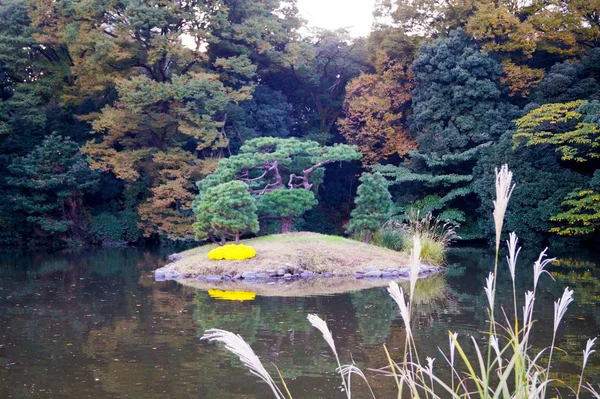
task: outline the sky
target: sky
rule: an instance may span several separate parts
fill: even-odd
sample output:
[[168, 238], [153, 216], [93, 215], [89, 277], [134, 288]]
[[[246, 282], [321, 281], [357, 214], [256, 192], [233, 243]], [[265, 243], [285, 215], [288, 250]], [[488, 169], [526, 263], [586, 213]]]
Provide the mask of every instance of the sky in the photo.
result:
[[310, 27], [318, 27], [332, 30], [340, 28], [347, 28], [352, 36], [356, 37], [368, 35], [373, 21], [372, 13], [375, 0], [297, 0], [297, 5], [303, 18], [307, 20]]

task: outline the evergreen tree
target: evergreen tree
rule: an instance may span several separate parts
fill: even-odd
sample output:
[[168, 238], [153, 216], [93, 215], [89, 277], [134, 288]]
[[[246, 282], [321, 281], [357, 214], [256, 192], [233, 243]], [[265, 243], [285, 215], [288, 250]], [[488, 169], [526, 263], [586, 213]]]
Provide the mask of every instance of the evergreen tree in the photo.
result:
[[600, 83], [598, 79], [600, 75], [600, 48], [596, 48], [591, 50], [589, 54], [579, 62], [570, 62], [558, 63], [552, 66], [543, 79], [531, 94], [530, 99], [532, 103], [526, 108], [530, 109], [543, 104], [552, 103], [562, 103], [580, 100], [600, 100]]
[[418, 206], [424, 211], [438, 213], [443, 220], [447, 219], [463, 225], [459, 234], [464, 238], [476, 238], [475, 219], [465, 217], [478, 207], [478, 200], [471, 184], [473, 177], [472, 171], [482, 150], [490, 145], [512, 126], [512, 120], [519, 115], [517, 109], [507, 102], [507, 91], [500, 83], [502, 66], [489, 55], [481, 52], [474, 42], [468, 38], [463, 31], [459, 30], [446, 39], [422, 46], [412, 68], [415, 77], [416, 85], [412, 93], [413, 114], [410, 120], [410, 129], [418, 144], [418, 152], [410, 153], [411, 162], [405, 167], [382, 166], [374, 169], [393, 179], [394, 184], [402, 184], [395, 196], [401, 206]]
[[294, 217], [299, 217], [318, 203], [313, 192], [308, 190], [298, 189], [279, 189], [281, 190], [270, 191], [259, 197], [259, 206], [258, 204], [259, 213], [263, 219], [278, 218], [281, 220], [281, 226], [280, 233], [287, 233], [291, 231], [292, 222]]
[[390, 194], [388, 190], [388, 183], [381, 173], [363, 173], [359, 179], [361, 183], [357, 190], [357, 195], [355, 199], [356, 208], [351, 212], [351, 219], [346, 226], [347, 232], [352, 234], [361, 233], [365, 234], [364, 242], [369, 243], [372, 233], [379, 229], [390, 217], [393, 205]]
[[207, 191], [195, 209], [197, 216], [197, 222], [193, 225], [197, 239], [220, 237], [223, 245], [227, 237], [235, 237], [235, 243], [239, 245], [240, 235], [246, 232], [257, 232], [259, 227], [257, 216], [257, 206], [248, 191], [248, 186], [240, 181], [231, 181], [211, 188]]
[[26, 156], [14, 160], [9, 167], [12, 176], [8, 178], [8, 183], [19, 190], [10, 198], [13, 209], [23, 212], [35, 236], [44, 239], [50, 239], [58, 237], [63, 240], [78, 234], [81, 239], [81, 214], [83, 210], [82, 198], [85, 193], [89, 193], [95, 190], [98, 182], [98, 173], [90, 170], [88, 165], [79, 153], [77, 144], [69, 139], [55, 135], [51, 135], [39, 146]]
[[287, 101], [287, 97], [279, 91], [273, 90], [267, 86], [259, 85], [253, 93], [252, 99], [237, 103], [230, 103], [226, 109], [227, 121], [225, 125], [225, 129], [227, 136], [230, 141], [230, 149], [233, 153], [237, 153], [239, 149], [246, 141], [259, 137], [272, 137], [287, 138], [291, 134], [294, 121], [292, 116], [293, 108], [291, 104]]
[[[313, 141], [303, 141], [293, 138], [286, 139], [270, 137], [263, 137], [247, 141], [240, 149], [239, 154], [221, 160], [213, 173], [197, 183], [200, 192], [195, 201], [200, 203], [208, 189], [222, 183], [237, 180], [247, 184], [252, 195], [258, 197], [257, 202], [261, 203], [264, 195], [276, 210], [275, 214], [271, 209], [268, 214], [261, 214], [261, 216], [274, 216], [282, 220], [281, 233], [290, 232], [292, 218], [300, 215], [315, 204], [314, 194], [299, 193], [298, 190], [315, 191], [323, 179], [325, 166], [337, 162], [358, 160], [360, 155], [354, 146], [343, 145], [323, 146]], [[273, 193], [280, 190], [293, 191], [293, 193]], [[261, 206], [261, 210], [267, 210], [266, 206]]]
[[480, 200], [480, 204], [477, 210], [477, 226], [482, 236], [491, 239], [495, 234], [495, 227], [492, 213], [496, 196], [495, 189], [495, 175], [494, 170], [503, 164], [508, 164], [514, 175], [513, 180], [517, 187], [512, 194], [505, 218], [504, 232], [514, 231], [526, 245], [534, 248], [542, 246], [551, 236], [548, 232], [554, 225], [550, 219], [561, 211], [560, 204], [568, 193], [579, 187], [586, 178], [562, 166], [558, 154], [548, 145], [532, 146], [521, 146], [514, 148], [513, 131], [509, 131], [495, 144], [483, 150], [474, 170], [474, 181], [472, 185]]

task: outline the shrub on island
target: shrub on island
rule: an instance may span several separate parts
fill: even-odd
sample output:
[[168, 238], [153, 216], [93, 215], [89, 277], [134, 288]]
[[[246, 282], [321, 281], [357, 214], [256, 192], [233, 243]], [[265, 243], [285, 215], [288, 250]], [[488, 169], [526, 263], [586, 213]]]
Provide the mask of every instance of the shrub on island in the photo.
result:
[[209, 260], [244, 260], [252, 258], [256, 256], [256, 251], [251, 247], [246, 245], [240, 244], [230, 244], [218, 247], [212, 250], [208, 254]]

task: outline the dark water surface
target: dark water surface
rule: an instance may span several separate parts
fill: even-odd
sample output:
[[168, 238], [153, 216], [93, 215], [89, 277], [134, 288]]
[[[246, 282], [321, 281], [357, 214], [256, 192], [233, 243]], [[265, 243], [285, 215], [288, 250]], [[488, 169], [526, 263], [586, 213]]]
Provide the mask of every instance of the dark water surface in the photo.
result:
[[[317, 296], [301, 298], [261, 297], [245, 302], [215, 300], [205, 292], [183, 287], [173, 282], [154, 282], [152, 271], [166, 263], [167, 249], [153, 251], [127, 248], [80, 251], [57, 254], [0, 254], [0, 398], [270, 398], [270, 391], [220, 347], [198, 340], [205, 329], [217, 327], [240, 333], [254, 349], [269, 370], [273, 370], [271, 361], [279, 367], [295, 398], [343, 398], [334, 358], [317, 330], [309, 326], [305, 315], [315, 313], [326, 319], [333, 333], [343, 363], [354, 362], [365, 371], [378, 398], [394, 397], [394, 382], [367, 370], [387, 365], [382, 343], [387, 345], [393, 357], [400, 359], [405, 332], [395, 306], [384, 287], [331, 296]], [[447, 330], [457, 331], [465, 344], [469, 334], [484, 340], [486, 299], [483, 293], [484, 279], [493, 266], [493, 258], [485, 251], [457, 250], [451, 256], [449, 274], [418, 282], [415, 329], [421, 357], [435, 357], [434, 369], [444, 375], [446, 367], [436, 347], [448, 352]], [[587, 338], [600, 335], [600, 274], [593, 263], [578, 257], [567, 257], [551, 270], [556, 282], [544, 275], [536, 301], [536, 334], [531, 342], [539, 349], [551, 344], [553, 304], [567, 285], [575, 290], [575, 303], [571, 305], [558, 335], [560, 347], [570, 354], [556, 353], [552, 377], [572, 382], [577, 381], [582, 350]], [[499, 301], [512, 313], [512, 292], [508, 273], [503, 273], [498, 282]], [[531, 267], [534, 258], [522, 256], [519, 287], [532, 288]], [[594, 356], [587, 367], [586, 380], [596, 384], [600, 382], [600, 356]], [[354, 387], [356, 398], [368, 397], [358, 380]]]

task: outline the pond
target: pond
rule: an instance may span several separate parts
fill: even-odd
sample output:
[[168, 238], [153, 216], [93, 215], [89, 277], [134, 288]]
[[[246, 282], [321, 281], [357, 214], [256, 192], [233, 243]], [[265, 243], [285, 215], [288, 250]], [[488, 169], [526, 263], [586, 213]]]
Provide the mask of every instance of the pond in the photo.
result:
[[[132, 248], [77, 251], [50, 255], [35, 253], [0, 254], [0, 398], [270, 398], [270, 391], [220, 347], [200, 340], [204, 330], [216, 327], [240, 333], [253, 348], [268, 369], [273, 371], [272, 362], [278, 366], [295, 398], [343, 398], [334, 358], [320, 335], [306, 320], [307, 313], [315, 313], [326, 319], [333, 334], [343, 363], [355, 362], [366, 374], [378, 398], [390, 398], [395, 391], [393, 380], [368, 370], [387, 365], [382, 345], [386, 344], [393, 357], [400, 360], [405, 331], [394, 304], [383, 287], [330, 296], [292, 297], [257, 297], [252, 300], [237, 302], [215, 299], [206, 292], [168, 282], [154, 282], [153, 270], [165, 264], [169, 249], [148, 250]], [[434, 369], [444, 374], [446, 368], [437, 347], [447, 352], [448, 344], [447, 330], [456, 331], [463, 340], [470, 335], [483, 340], [486, 323], [484, 281], [494, 262], [488, 251], [461, 249], [451, 252], [448, 273], [419, 282], [416, 303], [418, 321], [414, 327], [421, 355], [435, 357]], [[553, 301], [560, 297], [565, 286], [573, 287], [575, 302], [568, 311], [558, 336], [559, 346], [571, 355], [557, 354], [552, 376], [571, 382], [578, 378], [582, 350], [588, 337], [600, 335], [600, 279], [594, 263], [579, 257], [567, 256], [551, 270], [555, 281], [546, 275], [541, 280], [542, 291], [536, 299], [536, 334], [532, 342], [538, 350], [551, 344]], [[498, 281], [499, 300], [508, 311], [513, 308], [509, 275], [505, 272]], [[536, 255], [521, 256], [519, 286], [529, 289], [532, 285], [531, 265]], [[600, 355], [591, 359], [585, 379], [593, 383], [600, 382]], [[365, 389], [356, 379], [355, 398], [367, 397]]]

